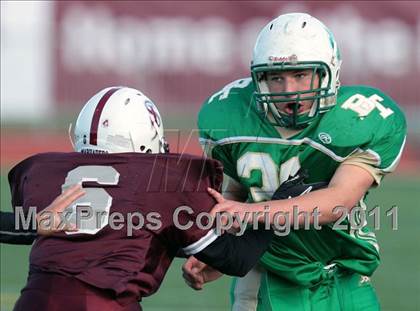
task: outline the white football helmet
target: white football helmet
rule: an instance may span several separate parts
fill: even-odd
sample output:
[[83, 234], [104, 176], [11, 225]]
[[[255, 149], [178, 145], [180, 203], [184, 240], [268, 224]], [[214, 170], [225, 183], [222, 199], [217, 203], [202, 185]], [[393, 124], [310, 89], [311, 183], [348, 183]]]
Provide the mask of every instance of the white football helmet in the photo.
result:
[[[263, 28], [258, 37], [254, 48], [251, 66], [251, 73], [256, 88], [255, 99], [259, 109], [266, 115], [270, 110], [275, 120], [275, 125], [298, 128], [307, 126], [319, 113], [327, 111], [335, 105], [337, 92], [340, 84], [339, 79], [339, 72], [341, 64], [341, 56], [335, 40], [330, 30], [316, 18], [304, 13], [291, 13], [282, 15], [271, 21]], [[313, 83], [310, 89], [297, 92], [270, 93], [265, 79], [267, 72], [283, 70], [305, 70], [312, 69], [314, 74], [319, 75], [320, 81], [319, 86]], [[298, 115], [296, 109], [293, 115], [283, 114], [276, 108], [276, 104], [290, 102], [290, 97], [295, 97], [297, 102], [307, 100], [313, 100], [312, 108], [308, 113]], [[315, 92], [314, 96], [310, 95]]]
[[74, 132], [74, 147], [76, 152], [91, 153], [119, 153], [128, 152], [151, 153], [164, 153], [169, 151], [168, 145], [164, 137], [164, 132], [161, 117], [158, 110], [151, 100], [140, 91], [132, 88], [120, 86], [122, 87], [111, 87], [101, 90], [91, 98], [88, 101], [82, 109], [77, 119]]

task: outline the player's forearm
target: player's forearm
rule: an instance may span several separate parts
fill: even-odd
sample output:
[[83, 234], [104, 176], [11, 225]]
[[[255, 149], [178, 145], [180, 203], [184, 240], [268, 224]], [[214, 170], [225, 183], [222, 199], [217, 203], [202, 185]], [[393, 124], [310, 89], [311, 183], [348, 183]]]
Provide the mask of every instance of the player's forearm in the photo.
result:
[[[283, 224], [286, 216], [291, 226], [297, 218], [293, 215], [298, 213], [299, 224], [303, 226], [306, 215], [310, 215], [310, 223], [313, 224], [315, 222], [320, 225], [334, 222], [339, 218], [344, 210], [350, 211], [364, 195], [364, 191], [358, 190], [350, 194], [348, 189], [344, 190], [339, 188], [332, 187], [316, 191], [297, 197], [284, 200], [267, 201], [259, 203], [255, 203], [255, 209], [263, 212], [268, 210], [270, 215], [269, 219], [271, 224]], [[336, 209], [337, 206], [343, 207], [345, 209]], [[265, 221], [262, 217], [260, 221]]]
[[25, 229], [21, 226], [16, 227], [15, 218], [15, 214], [11, 212], [9, 213], [4, 212], [0, 212], [0, 243], [17, 244], [32, 244], [32, 243], [36, 237], [36, 231], [31, 229], [33, 224], [30, 224], [28, 229]]
[[273, 237], [273, 232], [270, 230], [266, 230], [262, 227], [257, 230], [247, 230], [242, 236], [236, 236], [226, 233], [221, 236], [206, 248], [202, 251], [194, 255], [196, 258], [223, 273], [229, 275], [242, 277], [248, 273], [255, 265], [268, 247]]
[[[352, 165], [341, 165], [337, 170], [330, 182], [328, 188], [318, 190], [299, 196], [285, 200], [271, 201], [259, 203], [257, 209], [263, 210], [265, 205], [270, 208], [270, 219], [271, 223], [275, 223], [276, 219], [276, 213], [280, 213], [290, 212], [287, 216], [290, 224], [294, 224], [293, 207], [302, 215], [298, 218], [300, 226], [304, 221], [303, 213], [310, 213], [317, 212], [317, 216], [309, 218], [312, 225], [316, 221], [320, 225], [336, 221], [342, 214], [345, 210], [350, 211], [360, 200], [371, 186], [374, 180], [371, 174], [362, 168]], [[340, 211], [336, 207], [343, 207]]]

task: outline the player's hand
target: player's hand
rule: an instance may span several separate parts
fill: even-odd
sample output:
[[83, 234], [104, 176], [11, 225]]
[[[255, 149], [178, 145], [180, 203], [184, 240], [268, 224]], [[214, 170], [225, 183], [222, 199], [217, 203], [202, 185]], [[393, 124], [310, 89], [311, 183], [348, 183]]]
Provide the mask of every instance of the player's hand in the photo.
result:
[[[253, 215], [259, 215], [258, 213], [257, 206], [252, 204], [247, 203], [243, 203], [231, 200], [225, 199], [221, 193], [211, 188], [207, 188], [209, 194], [218, 202], [213, 207], [210, 213], [213, 218], [217, 214], [221, 214], [221, 219], [222, 225], [226, 225], [232, 223], [232, 226], [226, 231], [229, 233], [235, 233], [240, 231], [240, 223], [238, 222], [252, 224], [253, 222]], [[232, 221], [227, 221], [228, 214]]]
[[204, 282], [204, 280], [201, 272], [207, 265], [199, 260], [192, 256], [190, 256], [183, 265], [182, 267], [183, 277], [187, 285], [196, 290], [201, 290], [203, 286]]
[[223, 275], [222, 273], [202, 262], [197, 259], [192, 255], [184, 264], [182, 268], [184, 281], [185, 281], [187, 285], [196, 290], [201, 290], [204, 284], [212, 281], [217, 279]]
[[77, 184], [69, 188], [60, 195], [47, 207], [36, 215], [37, 227], [37, 234], [46, 236], [57, 232], [66, 231], [77, 231], [77, 228], [73, 225], [62, 224], [60, 214], [71, 204], [80, 197], [85, 194], [81, 186]]

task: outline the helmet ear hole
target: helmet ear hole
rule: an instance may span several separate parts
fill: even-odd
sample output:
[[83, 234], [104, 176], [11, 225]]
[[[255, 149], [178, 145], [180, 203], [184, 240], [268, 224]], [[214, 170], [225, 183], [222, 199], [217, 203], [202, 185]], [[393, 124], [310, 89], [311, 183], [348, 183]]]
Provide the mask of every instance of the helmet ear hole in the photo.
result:
[[141, 146], [140, 147], [140, 151], [144, 152], [142, 151], [144, 151], [146, 147], [143, 145]]
[[152, 150], [151, 149], [147, 149], [146, 152], [147, 153], [152, 153]]

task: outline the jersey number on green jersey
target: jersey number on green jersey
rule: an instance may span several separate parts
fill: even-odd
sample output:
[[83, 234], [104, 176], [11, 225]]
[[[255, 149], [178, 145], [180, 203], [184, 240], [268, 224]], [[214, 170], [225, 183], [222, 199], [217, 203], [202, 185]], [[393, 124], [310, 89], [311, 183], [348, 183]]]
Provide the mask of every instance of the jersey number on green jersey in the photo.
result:
[[273, 160], [270, 154], [258, 152], [247, 152], [239, 158], [237, 162], [237, 170], [239, 178], [250, 179], [257, 178], [251, 174], [255, 171], [259, 171], [261, 175], [261, 179], [258, 183], [261, 185], [258, 187], [250, 187], [250, 192], [254, 202], [258, 202], [271, 199], [271, 197], [276, 189], [291, 176], [294, 176], [299, 170], [301, 166], [298, 157], [296, 156], [281, 164], [280, 168]]

